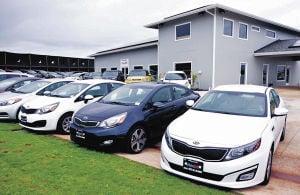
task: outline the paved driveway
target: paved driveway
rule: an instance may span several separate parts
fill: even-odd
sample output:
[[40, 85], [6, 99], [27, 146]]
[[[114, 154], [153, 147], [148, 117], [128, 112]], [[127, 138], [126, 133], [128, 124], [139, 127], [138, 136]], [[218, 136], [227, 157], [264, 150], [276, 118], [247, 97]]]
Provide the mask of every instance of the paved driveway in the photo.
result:
[[[244, 189], [237, 191], [243, 194], [281, 194], [300, 194], [300, 90], [286, 89], [278, 89], [279, 93], [284, 99], [289, 109], [289, 113], [287, 123], [287, 128], [285, 141], [280, 144], [274, 156], [273, 164], [272, 177], [270, 183], [266, 186], [257, 186], [253, 188]], [[123, 153], [116, 154], [129, 159], [135, 161], [155, 167], [160, 168], [159, 162], [160, 158], [160, 154], [159, 143], [157, 145], [147, 149], [140, 154], [136, 155], [127, 154]]]

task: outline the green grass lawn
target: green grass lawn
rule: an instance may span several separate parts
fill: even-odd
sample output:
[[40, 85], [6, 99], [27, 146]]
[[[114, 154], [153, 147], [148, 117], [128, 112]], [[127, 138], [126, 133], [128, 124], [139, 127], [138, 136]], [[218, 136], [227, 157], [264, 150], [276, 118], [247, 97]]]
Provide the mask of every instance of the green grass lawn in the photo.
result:
[[115, 155], [94, 151], [79, 147], [69, 142], [55, 138], [50, 135], [39, 135], [22, 130], [18, 125], [9, 123], [0, 123], [0, 194], [17, 194], [15, 193], [27, 194], [31, 193], [38, 194], [137, 194], [225, 194], [225, 192], [202, 186], [166, 173], [151, 167], [137, 163]]

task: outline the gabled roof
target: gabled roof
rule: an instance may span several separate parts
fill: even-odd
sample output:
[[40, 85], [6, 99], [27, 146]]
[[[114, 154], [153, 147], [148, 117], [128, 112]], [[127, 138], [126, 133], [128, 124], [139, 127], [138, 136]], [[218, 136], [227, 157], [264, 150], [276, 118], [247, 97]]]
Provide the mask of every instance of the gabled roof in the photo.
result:
[[158, 29], [160, 24], [162, 24], [171, 21], [184, 17], [200, 13], [201, 12], [207, 11], [210, 10], [217, 8], [225, 10], [238, 14], [243, 15], [250, 18], [274, 25], [275, 26], [283, 28], [300, 34], [300, 30], [289, 26], [272, 21], [268, 19], [245, 12], [226, 6], [219, 4], [213, 4], [205, 6], [204, 6], [191, 10], [184, 12], [168, 17], [164, 18], [164, 19], [157, 22], [152, 23], [144, 26], [150, 28]]
[[285, 40], [277, 40], [259, 49], [254, 52], [254, 56], [296, 56], [300, 56], [300, 39], [289, 39]]
[[152, 38], [142, 41], [128, 44], [114, 48], [113, 48], [106, 50], [101, 51], [94, 54], [90, 55], [90, 57], [94, 57], [104, 55], [115, 53], [126, 51], [142, 48], [156, 46], [158, 45], [158, 38]]

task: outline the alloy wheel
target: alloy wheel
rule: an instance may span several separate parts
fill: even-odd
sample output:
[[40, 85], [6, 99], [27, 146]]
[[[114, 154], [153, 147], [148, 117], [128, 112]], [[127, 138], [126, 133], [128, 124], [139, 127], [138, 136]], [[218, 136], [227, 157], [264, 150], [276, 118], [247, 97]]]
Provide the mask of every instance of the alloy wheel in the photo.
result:
[[70, 123], [72, 119], [72, 117], [70, 116], [68, 116], [64, 118], [62, 122], [62, 128], [64, 132], [69, 133], [70, 131]]
[[131, 146], [131, 150], [136, 153], [137, 153], [141, 152], [144, 148], [147, 140], [145, 131], [143, 130], [145, 129], [139, 128], [138, 129], [134, 129], [136, 130], [132, 133], [130, 145]]

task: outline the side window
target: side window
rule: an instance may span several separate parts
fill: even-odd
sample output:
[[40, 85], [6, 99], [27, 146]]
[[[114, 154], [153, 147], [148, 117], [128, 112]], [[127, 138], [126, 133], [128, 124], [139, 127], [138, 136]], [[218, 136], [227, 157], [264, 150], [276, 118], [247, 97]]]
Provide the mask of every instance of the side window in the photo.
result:
[[70, 82], [68, 81], [64, 81], [60, 82], [54, 83], [46, 87], [38, 92], [37, 95], [42, 95], [45, 93], [43, 92], [49, 91], [51, 92], [68, 83]]
[[188, 96], [190, 94], [188, 89], [181, 87], [176, 86], [174, 87], [173, 88], [173, 92], [175, 100], [178, 99]]
[[280, 103], [280, 98], [278, 94], [273, 90], [271, 90], [271, 92], [275, 101], [276, 105], [276, 107], [278, 107]]
[[271, 114], [275, 114], [274, 113], [276, 107], [276, 103], [273, 94], [272, 96], [272, 92], [269, 93], [270, 103], [270, 110]]
[[172, 95], [170, 89], [170, 87], [165, 87], [163, 88], [158, 91], [153, 95], [152, 100], [151, 102], [153, 103], [157, 102], [166, 103], [172, 101]]
[[111, 91], [112, 91], [118, 88], [119, 87], [123, 86], [123, 84], [119, 83], [111, 83]]
[[19, 75], [9, 74], [7, 76], [6, 74], [6, 79], [17, 77], [21, 77]]
[[28, 84], [32, 82], [33, 81], [27, 80], [29, 81], [22, 81], [15, 84], [10, 88], [15, 89], [16, 89], [23, 86]]
[[104, 83], [102, 84], [101, 84], [94, 86], [86, 91], [85, 94], [86, 95], [92, 95], [94, 97], [98, 97], [106, 95], [108, 92], [108, 84]]

